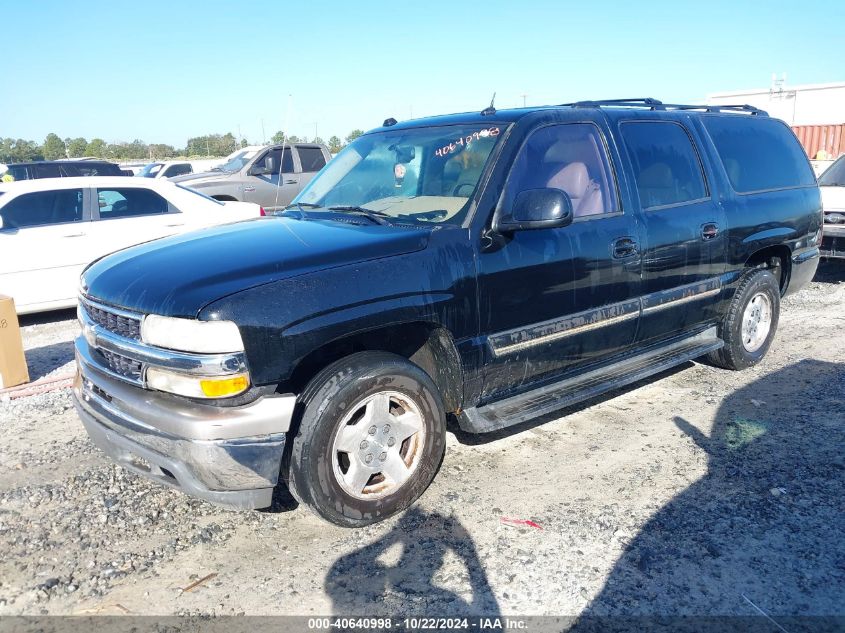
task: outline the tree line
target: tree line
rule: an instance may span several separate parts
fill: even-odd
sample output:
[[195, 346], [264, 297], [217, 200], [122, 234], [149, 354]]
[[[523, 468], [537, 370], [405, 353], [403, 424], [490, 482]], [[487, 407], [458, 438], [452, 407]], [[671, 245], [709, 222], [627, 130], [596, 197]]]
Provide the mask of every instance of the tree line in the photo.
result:
[[[212, 134], [189, 138], [184, 149], [165, 144], [148, 144], [139, 139], [129, 142], [107, 142], [100, 138], [87, 139], [80, 137], [63, 139], [55, 133], [49, 133], [42, 144], [27, 139], [0, 138], [0, 163], [13, 163], [40, 160], [54, 160], [66, 158], [94, 157], [114, 161], [143, 160], [160, 160], [178, 157], [199, 158], [207, 156], [219, 157], [228, 155], [240, 147], [246, 147], [250, 143], [245, 139], [237, 139], [232, 133]], [[310, 140], [291, 135], [286, 138], [287, 143], [315, 142], [327, 145], [332, 153], [337, 153], [364, 132], [356, 128], [342, 140], [337, 136], [331, 136], [326, 143], [320, 137]], [[285, 133], [279, 130], [271, 138], [272, 143], [282, 143], [285, 139]]]

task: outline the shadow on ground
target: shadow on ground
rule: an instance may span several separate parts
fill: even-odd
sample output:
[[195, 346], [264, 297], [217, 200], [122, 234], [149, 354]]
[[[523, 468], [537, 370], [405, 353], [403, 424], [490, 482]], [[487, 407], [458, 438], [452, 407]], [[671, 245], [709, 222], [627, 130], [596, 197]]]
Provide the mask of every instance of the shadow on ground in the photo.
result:
[[[25, 352], [30, 377], [30, 381], [35, 381], [47, 375], [65, 365], [73, 361], [75, 357], [74, 344], [72, 341], [67, 341], [36, 348], [30, 349]], [[73, 372], [67, 371], [68, 374]]]
[[64, 321], [72, 320], [76, 318], [76, 308], [68, 308], [70, 309], [55, 310], [19, 316], [19, 323], [21, 327], [44, 324], [54, 323]]
[[495, 615], [499, 613], [498, 603], [492, 592], [474, 543], [458, 519], [424, 511], [416, 507], [408, 511], [388, 534], [367, 546], [340, 558], [332, 565], [325, 580], [325, 592], [331, 597], [334, 613], [344, 615], [356, 614], [407, 615], [417, 614], [441, 617], [479, 615]]
[[[759, 616], [755, 624], [772, 631], [843, 630], [845, 621], [810, 621], [807, 616], [845, 616], [845, 402], [829, 395], [845, 393], [845, 365], [805, 360], [760, 379], [727, 397], [718, 410], [715, 426], [708, 437], [683, 418], [675, 418], [676, 426], [708, 454], [708, 474], [674, 498], [644, 525], [613, 568], [603, 589], [582, 614], [583, 621], [573, 630], [595, 630], [589, 624], [609, 624], [605, 617], [704, 615]], [[715, 627], [700, 630], [728, 630], [727, 620]]]
[[828, 283], [835, 284], [845, 282], [845, 260], [828, 258], [822, 260], [813, 279], [814, 282]]

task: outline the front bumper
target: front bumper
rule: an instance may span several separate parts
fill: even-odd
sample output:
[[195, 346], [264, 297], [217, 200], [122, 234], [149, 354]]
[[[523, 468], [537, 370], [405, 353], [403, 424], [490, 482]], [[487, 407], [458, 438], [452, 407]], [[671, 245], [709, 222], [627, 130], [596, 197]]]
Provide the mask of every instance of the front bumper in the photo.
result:
[[823, 228], [823, 237], [820, 251], [823, 257], [838, 258], [845, 258], [845, 225], [839, 225], [825, 224]]
[[74, 402], [82, 422], [95, 444], [115, 461], [130, 471], [216, 504], [237, 509], [263, 508], [271, 505], [273, 491], [278, 479], [286, 435], [293, 413], [296, 397], [292, 395], [263, 398], [254, 403], [239, 407], [223, 407], [194, 403], [186, 399], [137, 387], [111, 377], [97, 369], [91, 358], [87, 341], [81, 336], [76, 342], [78, 372], [73, 389]]

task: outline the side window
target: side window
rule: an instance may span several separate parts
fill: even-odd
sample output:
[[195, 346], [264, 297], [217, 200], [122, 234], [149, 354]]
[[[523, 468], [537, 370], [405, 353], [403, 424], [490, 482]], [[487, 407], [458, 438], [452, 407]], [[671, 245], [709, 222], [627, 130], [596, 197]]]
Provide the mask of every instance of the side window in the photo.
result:
[[[64, 164], [60, 166], [61, 177], [77, 177], [85, 175], [82, 170], [73, 165]], [[90, 175], [96, 175], [95, 173]]]
[[703, 122], [716, 148], [734, 190], [740, 193], [809, 185], [815, 184], [815, 178], [803, 149], [794, 135], [785, 124], [774, 119], [734, 115], [720, 116], [704, 116]]
[[267, 152], [261, 160], [266, 161], [266, 158], [271, 157], [275, 160], [275, 167], [272, 173], [274, 175], [279, 173], [280, 162], [281, 163], [281, 173], [290, 173], [294, 172], [294, 166], [291, 148], [285, 148], [282, 160], [280, 161], [280, 157], [282, 157], [282, 148], [275, 148]]
[[322, 151], [320, 148], [308, 147], [297, 147], [303, 172], [317, 172], [325, 166], [326, 162]]
[[165, 177], [169, 178], [187, 174], [192, 173], [191, 166], [186, 163], [184, 164], [179, 164], [171, 165], [163, 175]]
[[656, 207], [676, 205], [703, 199], [708, 196], [701, 165], [698, 155], [686, 130], [679, 124], [667, 121], [623, 122], [621, 129], [633, 167], [642, 208], [646, 209]]
[[567, 193], [572, 201], [574, 217], [599, 215], [619, 211], [615, 183], [599, 129], [594, 124], [576, 123], [555, 125], [541, 128], [531, 134], [520, 150], [511, 169], [503, 199], [503, 208], [510, 209], [517, 194], [524, 190], [547, 187], [560, 189]]
[[9, 165], [7, 173], [13, 181], [17, 181], [26, 180], [30, 178], [29, 171], [26, 166], [21, 166]]
[[169, 209], [167, 201], [155, 191], [139, 188], [117, 188], [115, 189], [98, 189], [97, 194], [100, 219], [108, 219], [163, 214], [167, 213]]
[[0, 210], [3, 220], [4, 228], [23, 228], [81, 221], [83, 216], [83, 189], [66, 189], [53, 191], [38, 192], [22, 195], [12, 200]]
[[53, 163], [44, 163], [38, 165], [35, 169], [37, 170], [38, 178], [56, 178], [61, 177], [65, 174], [63, 174], [59, 164]]

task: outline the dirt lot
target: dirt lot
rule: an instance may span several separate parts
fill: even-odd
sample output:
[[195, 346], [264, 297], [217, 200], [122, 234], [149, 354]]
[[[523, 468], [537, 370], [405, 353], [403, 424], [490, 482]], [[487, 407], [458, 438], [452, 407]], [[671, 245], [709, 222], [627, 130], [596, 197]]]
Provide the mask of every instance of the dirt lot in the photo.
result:
[[[774, 347], [762, 365], [739, 374], [693, 363], [612, 396], [493, 437], [471, 437], [452, 431], [442, 471], [420, 501], [401, 517], [353, 532], [327, 525], [282, 496], [273, 512], [233, 513], [148, 483], [112, 465], [90, 444], [74, 412], [68, 389], [0, 403], [0, 614], [376, 614], [659, 614], [756, 615], [845, 614], [845, 265], [824, 264], [815, 282], [785, 303]], [[24, 335], [34, 379], [72, 370], [73, 313], [64, 312], [25, 320]], [[506, 525], [502, 517], [534, 521], [538, 527]]]

